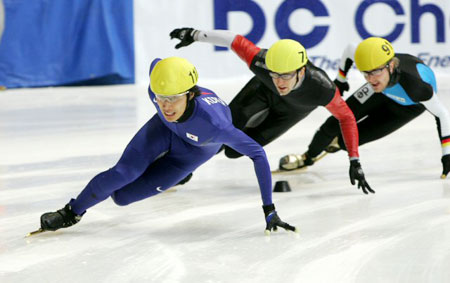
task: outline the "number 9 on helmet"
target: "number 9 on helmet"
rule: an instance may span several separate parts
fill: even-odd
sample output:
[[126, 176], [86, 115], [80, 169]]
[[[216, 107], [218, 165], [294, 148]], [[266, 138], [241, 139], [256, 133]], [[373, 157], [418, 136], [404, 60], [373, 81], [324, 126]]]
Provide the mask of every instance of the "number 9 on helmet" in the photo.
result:
[[370, 37], [361, 42], [356, 49], [354, 56], [356, 67], [361, 71], [370, 71], [376, 69], [390, 61], [395, 55], [394, 49], [389, 41], [383, 38], [377, 37]]

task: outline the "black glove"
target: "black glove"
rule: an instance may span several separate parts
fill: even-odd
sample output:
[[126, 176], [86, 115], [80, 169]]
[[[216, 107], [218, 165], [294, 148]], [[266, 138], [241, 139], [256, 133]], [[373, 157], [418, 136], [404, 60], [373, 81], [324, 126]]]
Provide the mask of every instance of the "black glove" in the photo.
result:
[[269, 204], [271, 205], [263, 205], [264, 215], [265, 213], [266, 226], [265, 233], [270, 236], [270, 232], [273, 228], [273, 231], [277, 231], [277, 227], [281, 227], [285, 229], [285, 230], [289, 230], [294, 232], [298, 232], [299, 231], [295, 227], [288, 224], [282, 221], [281, 220], [277, 214], [274, 204]]
[[174, 48], [178, 49], [182, 47], [187, 46], [194, 42], [194, 38], [193, 37], [196, 31], [192, 28], [183, 28], [179, 29], [174, 29], [170, 34], [171, 39], [176, 38], [180, 40], [180, 44], [179, 42]]
[[349, 90], [349, 86], [348, 82], [344, 82], [344, 83], [336, 79], [333, 81], [335, 85], [336, 85], [340, 92], [341, 96], [343, 95], [344, 91], [348, 91]]
[[450, 170], [450, 154], [442, 156], [441, 160], [443, 167], [443, 171], [441, 177], [443, 179], [445, 179], [447, 176]]
[[350, 163], [350, 167], [349, 171], [350, 179], [352, 185], [355, 185], [355, 178], [358, 182], [358, 189], [362, 188], [363, 192], [368, 195], [368, 192], [373, 193], [375, 193], [375, 191], [371, 189], [369, 185], [365, 179], [364, 173], [359, 162], [359, 160], [351, 160]]

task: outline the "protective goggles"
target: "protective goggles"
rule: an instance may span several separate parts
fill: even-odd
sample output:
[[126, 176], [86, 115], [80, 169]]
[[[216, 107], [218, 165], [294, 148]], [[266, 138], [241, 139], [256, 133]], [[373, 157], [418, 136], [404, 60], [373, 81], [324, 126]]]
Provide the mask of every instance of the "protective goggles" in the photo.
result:
[[370, 76], [379, 76], [382, 72], [384, 69], [389, 67], [389, 63], [388, 62], [385, 66], [375, 69], [371, 71], [362, 71], [363, 76], [366, 78], [368, 78]]
[[189, 91], [187, 91], [182, 93], [173, 95], [165, 95], [155, 94], [156, 98], [157, 101], [162, 102], [166, 102], [173, 103], [179, 100], [185, 95], [189, 93]]
[[273, 72], [269, 72], [269, 75], [274, 79], [282, 78], [280, 79], [284, 80], [289, 80], [293, 78], [296, 75], [297, 71], [293, 71], [295, 72], [281, 74]]

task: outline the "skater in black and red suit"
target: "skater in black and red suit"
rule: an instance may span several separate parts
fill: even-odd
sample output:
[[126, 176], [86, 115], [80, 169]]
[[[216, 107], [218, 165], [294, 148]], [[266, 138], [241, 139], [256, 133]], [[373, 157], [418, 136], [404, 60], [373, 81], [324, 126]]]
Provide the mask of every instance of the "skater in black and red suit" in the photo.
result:
[[[347, 148], [350, 161], [350, 180], [352, 184], [358, 183], [358, 188], [362, 188], [364, 193], [374, 193], [367, 182], [360, 164], [358, 149], [358, 132], [354, 115], [343, 100], [339, 91], [323, 70], [318, 68], [308, 61], [306, 50], [299, 42], [288, 39], [284, 39], [277, 42], [268, 49], [261, 49], [243, 36], [222, 30], [202, 31], [191, 28], [180, 28], [172, 31], [169, 35], [182, 41], [175, 46], [178, 48], [189, 45], [195, 41], [205, 42], [231, 48], [248, 66], [255, 75], [230, 103], [233, 123], [237, 128], [242, 130], [261, 145], [264, 146], [276, 139], [297, 123], [307, 116], [320, 105], [326, 107], [339, 122], [341, 131]], [[280, 160], [279, 166], [281, 170], [291, 170], [310, 164], [314, 162], [310, 156], [304, 155], [288, 155]], [[233, 158], [241, 157], [241, 153], [225, 146], [226, 157]]]

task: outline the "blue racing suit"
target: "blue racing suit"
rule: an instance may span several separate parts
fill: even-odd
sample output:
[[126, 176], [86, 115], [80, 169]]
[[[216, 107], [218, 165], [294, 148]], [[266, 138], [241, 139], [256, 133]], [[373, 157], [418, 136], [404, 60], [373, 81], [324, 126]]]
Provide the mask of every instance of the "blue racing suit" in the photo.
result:
[[[156, 108], [157, 112], [136, 134], [125, 149], [121, 157], [115, 166], [95, 176], [78, 196], [70, 202], [72, 209], [75, 213], [81, 215], [89, 208], [111, 196], [117, 205], [126, 205], [155, 195], [173, 186], [216, 154], [224, 144], [249, 157], [253, 160], [262, 198], [264, 205], [272, 204], [271, 179], [270, 168], [263, 148], [240, 130], [233, 126], [230, 111], [226, 103], [213, 92], [205, 88], [200, 87], [201, 95], [193, 98], [194, 108], [190, 117], [182, 122], [170, 122], [166, 121], [156, 101], [155, 94], [149, 89], [149, 95]], [[151, 64], [150, 73], [154, 66], [160, 59], [155, 59]]]

